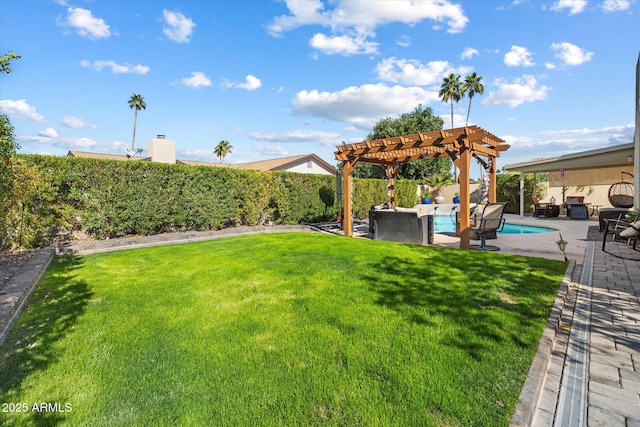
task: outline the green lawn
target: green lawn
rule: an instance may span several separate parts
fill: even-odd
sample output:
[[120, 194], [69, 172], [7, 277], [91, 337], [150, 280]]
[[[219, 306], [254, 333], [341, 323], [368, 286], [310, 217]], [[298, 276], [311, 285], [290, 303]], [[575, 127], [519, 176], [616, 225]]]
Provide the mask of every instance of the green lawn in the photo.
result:
[[[516, 403], [566, 266], [563, 262], [482, 252], [406, 245], [307, 233], [287, 233], [248, 236], [55, 260], [0, 352], [0, 404], [27, 404], [27, 413], [0, 412], [1, 425], [146, 426], [251, 425], [442, 426], [507, 425]], [[39, 402], [51, 403], [71, 412], [32, 410]]]

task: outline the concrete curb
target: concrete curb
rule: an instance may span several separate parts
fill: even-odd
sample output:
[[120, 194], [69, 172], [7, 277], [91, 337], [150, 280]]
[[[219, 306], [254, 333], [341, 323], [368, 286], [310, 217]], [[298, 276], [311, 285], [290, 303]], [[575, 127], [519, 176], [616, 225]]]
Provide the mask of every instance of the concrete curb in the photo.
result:
[[37, 251], [32, 256], [9, 281], [0, 291], [0, 346], [2, 346], [9, 333], [11, 328], [21, 313], [33, 290], [49, 266], [54, 256], [54, 250], [51, 248], [42, 248]]
[[257, 234], [289, 232], [313, 231], [311, 226], [305, 225], [285, 225], [281, 226], [257, 226], [253, 227], [245, 226], [227, 228], [215, 231], [166, 233], [150, 236], [120, 238], [82, 243], [63, 244], [55, 247], [56, 255], [61, 256], [65, 256], [84, 255], [141, 248], [147, 247], [180, 244], [218, 239], [218, 238]]
[[567, 268], [547, 322], [534, 357], [513, 415], [510, 421], [509, 427], [529, 426], [533, 425], [537, 407], [542, 396], [546, 377], [556, 341], [556, 337], [561, 324], [562, 314], [568, 299], [570, 286], [572, 282], [572, 276], [577, 266], [576, 261], [571, 260]]

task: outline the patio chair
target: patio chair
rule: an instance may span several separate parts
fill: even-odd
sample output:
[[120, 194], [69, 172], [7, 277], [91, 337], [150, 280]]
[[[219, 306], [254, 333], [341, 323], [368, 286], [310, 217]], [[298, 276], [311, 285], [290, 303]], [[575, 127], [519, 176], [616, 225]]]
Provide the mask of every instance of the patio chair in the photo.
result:
[[548, 203], [541, 203], [537, 197], [533, 196], [532, 199], [534, 203], [534, 208], [533, 217], [537, 217], [542, 216], [546, 217], [549, 216], [550, 204]]
[[637, 242], [640, 238], [640, 221], [637, 221], [630, 223], [621, 219], [617, 220], [608, 219], [606, 221], [607, 225], [604, 231], [602, 246], [602, 250], [604, 252], [608, 234], [614, 237], [628, 239], [628, 245], [633, 241], [632, 249], [636, 249]]
[[481, 245], [471, 245], [471, 249], [498, 251], [500, 247], [486, 245], [486, 241], [487, 237], [495, 235], [496, 232], [502, 231], [505, 221], [503, 217], [504, 210], [508, 202], [501, 202], [499, 203], [488, 203], [484, 208], [480, 217], [476, 219], [475, 226], [470, 228], [481, 241]]

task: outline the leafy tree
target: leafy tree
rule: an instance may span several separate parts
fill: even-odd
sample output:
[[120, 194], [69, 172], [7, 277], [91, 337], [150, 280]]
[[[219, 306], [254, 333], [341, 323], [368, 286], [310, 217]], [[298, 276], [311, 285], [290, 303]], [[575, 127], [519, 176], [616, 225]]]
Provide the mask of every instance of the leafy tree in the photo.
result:
[[451, 106], [451, 128], [455, 127], [454, 126], [454, 112], [453, 103], [456, 102], [456, 103], [460, 101], [464, 95], [464, 84], [460, 80], [460, 76], [452, 73], [447, 77], [443, 78], [443, 82], [440, 90], [439, 95], [442, 99], [443, 102], [450, 102]]
[[431, 193], [434, 198], [440, 195], [440, 192], [443, 187], [453, 184], [451, 177], [449, 174], [444, 175], [440, 174], [432, 174], [432, 175], [424, 179], [423, 182], [430, 187]]
[[472, 99], [476, 93], [480, 95], [484, 94], [484, 87], [482, 83], [482, 76], [480, 76], [475, 72], [465, 77], [464, 86], [463, 92], [468, 92], [469, 102], [466, 123], [468, 125], [471, 107]]
[[[6, 220], [8, 212], [11, 207], [15, 202], [15, 198], [13, 194], [13, 178], [14, 172], [12, 167], [14, 158], [17, 151], [20, 147], [16, 141], [13, 133], [14, 129], [7, 115], [2, 114], [0, 117], [0, 248], [3, 246], [6, 229]], [[22, 58], [11, 50], [10, 53], [0, 56], [0, 74], [9, 74], [11, 71], [10, 64], [12, 60]]]
[[134, 118], [133, 134], [132, 145], [131, 150], [134, 151], [137, 122], [138, 111], [142, 109], [146, 109], [146, 104], [143, 98], [140, 94], [136, 94], [134, 93], [128, 101], [129, 107], [135, 111]]
[[214, 154], [220, 159], [221, 163], [224, 163], [224, 159], [227, 155], [231, 154], [233, 146], [227, 141], [225, 140], [221, 140], [216, 146], [214, 150]]
[[10, 63], [13, 59], [20, 59], [21, 57], [22, 56], [16, 54], [12, 51], [8, 52], [10, 53], [0, 56], [0, 72], [3, 73], [9, 74], [11, 72]]
[[[443, 128], [443, 121], [440, 117], [434, 116], [431, 108], [424, 108], [420, 105], [410, 113], [405, 113], [397, 118], [386, 117], [375, 124], [372, 132], [367, 135], [367, 140], [372, 140], [439, 130]], [[416, 160], [405, 163], [398, 174], [398, 178], [421, 180], [424, 177], [435, 173], [448, 174], [451, 167], [451, 160], [447, 157], [441, 158]], [[387, 178], [383, 168], [376, 165], [357, 163], [354, 172], [354, 177], [361, 178]]]

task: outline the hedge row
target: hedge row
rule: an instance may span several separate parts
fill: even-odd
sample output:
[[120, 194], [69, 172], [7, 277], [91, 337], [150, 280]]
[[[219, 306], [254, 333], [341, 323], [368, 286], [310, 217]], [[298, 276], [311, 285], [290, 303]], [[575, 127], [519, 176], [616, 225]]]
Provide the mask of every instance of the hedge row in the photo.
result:
[[[134, 235], [150, 235], [169, 231], [212, 230], [238, 225], [252, 226], [270, 222], [276, 224], [296, 224], [335, 220], [339, 212], [341, 201], [336, 199], [336, 180], [335, 176], [302, 174], [283, 172], [264, 172], [217, 167], [173, 165], [136, 161], [125, 162], [96, 159], [31, 155], [20, 155], [20, 161], [29, 173], [22, 174], [20, 186], [32, 189], [21, 196], [21, 212], [14, 212], [9, 221], [12, 240], [30, 246], [40, 244], [51, 229], [82, 230], [91, 236], [100, 239]], [[387, 198], [386, 180], [354, 179], [353, 208], [355, 218], [366, 218], [371, 205], [383, 203]], [[396, 182], [396, 201], [399, 206], [413, 206], [417, 201], [416, 190], [417, 182], [408, 180]]]

